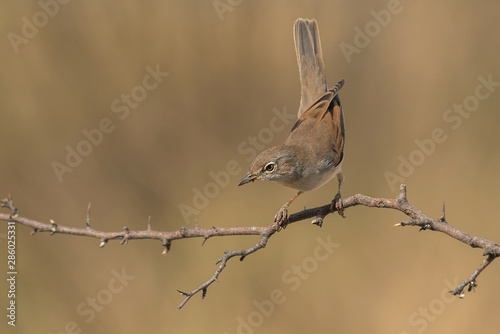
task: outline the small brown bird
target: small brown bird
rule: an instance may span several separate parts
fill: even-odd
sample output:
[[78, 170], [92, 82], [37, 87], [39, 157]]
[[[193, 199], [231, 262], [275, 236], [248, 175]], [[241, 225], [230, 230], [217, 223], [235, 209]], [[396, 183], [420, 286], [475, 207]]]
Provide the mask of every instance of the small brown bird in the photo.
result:
[[[300, 195], [305, 191], [317, 189], [336, 176], [339, 182], [338, 191], [332, 203], [343, 217], [343, 211], [341, 199], [341, 190], [343, 179], [341, 168], [344, 156], [344, 147], [345, 133], [343, 112], [337, 92], [342, 88], [345, 80], [341, 80], [329, 90], [327, 90], [325, 73], [318, 28], [315, 20], [298, 19], [294, 26], [294, 36], [301, 83], [301, 100], [298, 115], [299, 117], [284, 144], [263, 151], [251, 163], [248, 174], [239, 182], [238, 186], [257, 180], [275, 181], [300, 191], [291, 200], [284, 204], [276, 214], [274, 220], [278, 226], [278, 230], [286, 226], [288, 219], [288, 206]], [[321, 226], [321, 219], [317, 219], [313, 222]]]

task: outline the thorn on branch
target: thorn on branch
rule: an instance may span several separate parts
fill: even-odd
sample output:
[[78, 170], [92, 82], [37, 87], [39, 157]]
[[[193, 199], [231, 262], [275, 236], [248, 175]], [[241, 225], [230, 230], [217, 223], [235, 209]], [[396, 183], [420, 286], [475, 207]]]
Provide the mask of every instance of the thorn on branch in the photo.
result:
[[182, 295], [188, 297], [192, 296], [191, 295], [190, 293], [184, 292], [180, 290], [176, 290]]
[[86, 223], [86, 227], [87, 229], [91, 229], [90, 216], [91, 204], [89, 201], [87, 212]]
[[52, 235], [57, 232], [57, 225], [55, 221], [51, 219], [50, 218], [51, 227], [49, 233], [51, 235]]
[[323, 224], [323, 217], [318, 216], [313, 220], [312, 219], [311, 224], [316, 225], [321, 228]]
[[203, 246], [205, 243], [210, 237], [210, 235], [206, 234], [204, 237], [204, 239], [201, 246]]
[[162, 255], [166, 255], [170, 250], [171, 246], [171, 240], [165, 239], [163, 239], [163, 243], [164, 249], [162, 253]]
[[[323, 212], [320, 210], [319, 210], [315, 219], [314, 219], [310, 222], [314, 225], [318, 225], [316, 226], [322, 227], [323, 223], [323, 220], [329, 212]], [[333, 203], [332, 202], [332, 207], [334, 207]]]
[[99, 246], [101, 248], [103, 248], [106, 244], [108, 240], [106, 239], [101, 239], [101, 242]]
[[408, 203], [407, 196], [406, 184], [401, 184], [400, 187], [400, 191], [397, 197], [396, 196], [396, 201], [398, 205], [404, 204]]
[[147, 230], [150, 231], [151, 231], [151, 217], [150, 215], [148, 219]]
[[443, 202], [442, 215], [442, 216], [438, 218], [439, 223], [440, 222], [445, 222], [446, 224], [445, 211], [445, 202]]
[[207, 292], [207, 288], [206, 287], [202, 289], [202, 298], [203, 300], [206, 296]]
[[31, 235], [35, 236], [34, 235], [38, 232], [38, 229], [36, 228], [32, 228]]

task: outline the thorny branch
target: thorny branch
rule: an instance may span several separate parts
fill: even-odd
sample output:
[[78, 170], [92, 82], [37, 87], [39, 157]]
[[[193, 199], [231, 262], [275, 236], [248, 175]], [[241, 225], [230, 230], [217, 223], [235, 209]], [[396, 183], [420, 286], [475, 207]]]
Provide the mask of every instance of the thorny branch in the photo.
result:
[[[215, 262], [219, 265], [213, 276], [207, 281], [195, 289], [189, 292], [177, 291], [185, 297], [177, 309], [181, 309], [193, 296], [201, 291], [204, 298], [210, 285], [218, 281], [218, 277], [225, 268], [229, 260], [234, 257], [240, 257], [240, 262], [247, 256], [265, 247], [269, 239], [277, 230], [276, 224], [262, 227], [223, 227], [199, 228], [196, 224], [195, 228], [190, 229], [183, 227], [175, 231], [156, 231], [151, 228], [151, 222], [149, 217], [146, 231], [133, 231], [125, 226], [121, 232], [105, 232], [97, 230], [91, 227], [90, 218], [90, 203], [88, 208], [85, 228], [79, 228], [60, 225], [53, 220], [48, 223], [43, 223], [21, 216], [10, 196], [0, 201], [1, 207], [8, 208], [11, 212], [7, 214], [0, 213], [0, 220], [7, 221], [13, 221], [32, 228], [32, 234], [39, 232], [48, 232], [52, 235], [56, 233], [92, 237], [100, 240], [100, 247], [104, 247], [109, 240], [120, 239], [120, 244], [124, 244], [133, 239], [155, 239], [161, 241], [164, 248], [163, 254], [167, 253], [171, 247], [172, 241], [190, 238], [204, 238], [203, 243], [211, 237], [246, 235], [256, 235], [261, 236], [259, 242], [250, 248], [242, 250], [226, 251], [223, 257]], [[445, 209], [443, 205], [443, 215], [437, 219], [430, 218], [424, 214], [417, 208], [409, 204], [406, 193], [406, 185], [401, 185], [399, 194], [395, 199], [381, 198], [375, 198], [359, 194], [346, 198], [342, 200], [344, 209], [359, 205], [368, 207], [393, 209], [400, 211], [411, 219], [402, 221], [393, 226], [419, 226], [421, 230], [428, 230], [441, 232], [474, 248], [480, 248], [484, 250], [483, 255], [487, 257], [470, 277], [449, 293], [463, 298], [465, 294], [464, 290], [468, 285], [468, 291], [474, 290], [477, 285], [476, 279], [487, 266], [500, 255], [500, 245], [489, 240], [473, 236], [449, 225], [445, 218]], [[336, 211], [335, 206], [329, 204], [323, 206], [304, 210], [289, 216], [288, 225], [314, 217], [313, 223], [321, 226], [324, 217]]]

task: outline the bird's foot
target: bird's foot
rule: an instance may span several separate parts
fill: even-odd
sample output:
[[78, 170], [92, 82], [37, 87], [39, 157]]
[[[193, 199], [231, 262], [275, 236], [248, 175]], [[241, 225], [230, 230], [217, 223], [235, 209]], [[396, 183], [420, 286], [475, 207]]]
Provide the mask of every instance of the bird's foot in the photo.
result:
[[338, 214], [344, 218], [345, 218], [344, 212], [344, 208], [342, 200], [341, 194], [342, 193], [338, 192], [332, 202], [330, 210], [333, 212], [334, 210], [338, 212]]
[[278, 211], [275, 216], [274, 219], [275, 224], [276, 223], [277, 227], [277, 231], [278, 233], [281, 229], [285, 229], [288, 223], [289, 216], [288, 215], [288, 205], [283, 205]]

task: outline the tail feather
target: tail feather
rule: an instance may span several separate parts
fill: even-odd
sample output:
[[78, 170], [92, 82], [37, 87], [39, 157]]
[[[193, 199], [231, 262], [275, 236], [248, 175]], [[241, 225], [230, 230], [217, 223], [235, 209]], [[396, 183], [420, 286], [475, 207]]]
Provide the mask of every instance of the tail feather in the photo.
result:
[[327, 85], [323, 59], [322, 55], [321, 44], [318, 27], [315, 20], [302, 19], [300, 18], [296, 20], [294, 27], [294, 34], [295, 46], [300, 77], [301, 87], [301, 99], [298, 114], [299, 117], [305, 110], [323, 94], [327, 91]]
[[338, 91], [342, 88], [345, 82], [344, 78], [343, 80], [342, 78], [338, 83], [328, 90], [333, 93], [334, 96], [337, 95]]

